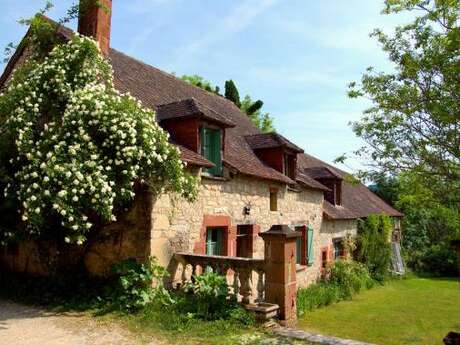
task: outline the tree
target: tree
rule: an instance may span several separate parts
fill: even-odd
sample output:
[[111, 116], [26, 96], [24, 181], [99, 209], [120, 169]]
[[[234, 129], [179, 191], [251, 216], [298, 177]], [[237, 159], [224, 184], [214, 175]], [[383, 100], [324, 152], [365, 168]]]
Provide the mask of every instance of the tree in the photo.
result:
[[192, 85], [196, 86], [210, 92], [220, 95], [220, 90], [218, 86], [212, 86], [211, 82], [198, 75], [182, 75], [181, 79], [191, 84]]
[[247, 114], [247, 115], [251, 120], [254, 125], [259, 128], [262, 132], [266, 133], [270, 133], [275, 131], [273, 124], [273, 118], [270, 117], [269, 113], [263, 113], [261, 110], [263, 103], [261, 100], [253, 101], [249, 95], [246, 95], [241, 103], [240, 109]]
[[373, 162], [371, 167], [373, 172], [392, 174], [408, 171], [418, 174], [420, 179], [427, 187], [435, 185], [443, 187], [437, 195], [441, 198], [448, 194], [459, 202], [460, 160], [460, 60], [460, 30], [459, 26], [460, 0], [386, 0], [384, 14], [406, 11], [421, 13], [411, 24], [397, 27], [392, 37], [381, 30], [375, 30], [372, 35], [377, 38], [395, 68], [392, 73], [376, 72], [369, 67], [359, 83], [351, 83], [349, 93], [351, 98], [364, 97], [372, 101], [372, 106], [364, 111], [364, 117], [353, 125], [353, 131], [367, 142], [367, 146], [357, 151], [358, 155], [370, 157]]
[[[235, 84], [232, 80], [225, 81], [225, 97], [231, 101], [236, 105], [250, 118], [251, 122], [263, 132], [266, 133], [274, 132], [275, 130], [273, 126], [273, 120], [267, 112], [262, 112], [263, 102], [262, 100], [253, 101], [249, 95], [245, 96], [241, 102], [239, 92]], [[202, 77], [197, 75], [183, 75], [181, 79], [193, 85], [201, 88], [207, 91], [220, 95], [218, 86], [214, 86], [208, 81]]]
[[425, 183], [418, 174], [408, 172], [392, 177], [380, 177], [372, 187], [372, 190], [390, 204], [399, 209], [404, 215], [402, 222], [402, 247], [407, 265], [415, 271], [443, 276], [456, 274], [456, 256], [455, 251], [450, 245], [451, 240], [460, 237], [460, 214], [454, 203], [449, 203], [447, 198], [441, 201], [433, 191], [437, 186], [426, 187]]
[[241, 107], [241, 103], [240, 99], [239, 92], [233, 80], [227, 80], [225, 83], [225, 98], [226, 98], [231, 101], [239, 108]]

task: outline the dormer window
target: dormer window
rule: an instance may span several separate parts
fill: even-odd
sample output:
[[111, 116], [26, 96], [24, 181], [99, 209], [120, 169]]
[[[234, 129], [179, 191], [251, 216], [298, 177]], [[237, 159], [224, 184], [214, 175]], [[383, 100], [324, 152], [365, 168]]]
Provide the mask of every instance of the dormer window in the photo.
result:
[[329, 190], [324, 192], [324, 199], [333, 205], [342, 205], [342, 177], [338, 173], [333, 170], [329, 168], [324, 166], [325, 167], [314, 167], [305, 169], [305, 173], [309, 176], [328, 188]]
[[208, 173], [215, 176], [222, 176], [222, 130], [218, 128], [214, 128], [202, 126], [200, 132], [201, 154], [202, 156], [213, 163], [214, 163], [214, 167], [209, 168], [205, 171]]
[[288, 177], [293, 181], [296, 181], [297, 159], [297, 153], [303, 153], [303, 150], [282, 136], [276, 133], [268, 133], [266, 134], [261, 134], [249, 135], [245, 137], [247, 142], [259, 159], [269, 166]]
[[207, 167], [206, 173], [216, 176], [223, 176], [222, 165], [224, 155], [225, 129], [236, 125], [225, 116], [215, 110], [208, 107], [193, 98], [189, 98], [180, 101], [159, 105], [156, 112], [157, 120], [162, 127], [169, 132], [172, 143], [183, 147], [194, 152], [197, 156], [201, 156], [203, 162], [200, 166]]
[[295, 155], [291, 154], [284, 154], [283, 170], [283, 174], [287, 176], [292, 179], [296, 178], [295, 177], [295, 168], [296, 162]]

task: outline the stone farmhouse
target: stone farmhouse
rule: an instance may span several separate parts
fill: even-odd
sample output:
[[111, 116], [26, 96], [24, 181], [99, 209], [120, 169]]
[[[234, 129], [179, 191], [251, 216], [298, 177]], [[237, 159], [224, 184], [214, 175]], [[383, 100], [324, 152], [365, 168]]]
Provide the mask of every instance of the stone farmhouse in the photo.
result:
[[[183, 161], [188, 163], [187, 168], [200, 178], [199, 194], [196, 202], [190, 203], [172, 194], [153, 196], [147, 191], [138, 191], [133, 209], [116, 222], [101, 229], [97, 239], [85, 249], [84, 262], [89, 272], [97, 275], [104, 274], [116, 260], [132, 257], [142, 260], [149, 256], [156, 256], [163, 265], [171, 267], [175, 253], [189, 253], [188, 260], [203, 261], [203, 257], [223, 256], [230, 259], [245, 258], [240, 264], [230, 261], [234, 265], [241, 265], [264, 258], [264, 240], [259, 234], [267, 231], [274, 225], [287, 225], [299, 235], [295, 239], [295, 267], [297, 286], [305, 286], [317, 280], [327, 264], [346, 254], [343, 241], [347, 235], [355, 235], [357, 231], [357, 220], [373, 214], [386, 214], [395, 218], [394, 241], [399, 239], [399, 219], [402, 215], [362, 185], [348, 182], [347, 173], [312, 156], [280, 134], [275, 133], [265, 134], [253, 125], [247, 116], [229, 100], [191, 85], [167, 73], [124, 54], [110, 47], [111, 12], [96, 7], [79, 17], [79, 33], [95, 38], [113, 67], [115, 86], [122, 92], [129, 92], [147, 106], [156, 111], [156, 120], [171, 135], [171, 142], [180, 149]], [[25, 243], [17, 248], [3, 251], [2, 260], [11, 270], [45, 273], [45, 269], [35, 256], [35, 244]], [[27, 46], [21, 45], [7, 66], [0, 80], [0, 88], [6, 85], [15, 66], [27, 58]], [[69, 39], [74, 32], [61, 26], [57, 33], [64, 39]], [[112, 0], [103, 0], [104, 7], [112, 8]]]

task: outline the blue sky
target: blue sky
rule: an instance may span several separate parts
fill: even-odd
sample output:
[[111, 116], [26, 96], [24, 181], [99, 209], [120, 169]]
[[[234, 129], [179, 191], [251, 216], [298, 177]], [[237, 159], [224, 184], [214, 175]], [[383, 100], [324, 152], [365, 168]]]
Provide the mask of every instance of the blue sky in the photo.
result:
[[[366, 105], [363, 101], [351, 100], [346, 97], [347, 83], [358, 80], [367, 66], [375, 66], [378, 70], [391, 68], [375, 40], [368, 35], [376, 27], [389, 31], [404, 18], [400, 16], [385, 16], [380, 14], [384, 2], [377, 0], [199, 0], [113, 0], [112, 47], [164, 70], [178, 74], [199, 74], [222, 88], [224, 80], [234, 79], [242, 95], [249, 93], [253, 99], [263, 99], [264, 109], [274, 116], [276, 129], [311, 154], [329, 162], [343, 153], [358, 149], [363, 144], [353, 133], [348, 123], [358, 119]], [[12, 41], [18, 42], [27, 29], [17, 24], [17, 18], [30, 16], [43, 6], [44, 0], [0, 0], [0, 48]], [[55, 0], [55, 7], [48, 15], [53, 18], [60, 18], [74, 1], [71, 0]], [[348, 170], [360, 166], [359, 162], [351, 161]]]

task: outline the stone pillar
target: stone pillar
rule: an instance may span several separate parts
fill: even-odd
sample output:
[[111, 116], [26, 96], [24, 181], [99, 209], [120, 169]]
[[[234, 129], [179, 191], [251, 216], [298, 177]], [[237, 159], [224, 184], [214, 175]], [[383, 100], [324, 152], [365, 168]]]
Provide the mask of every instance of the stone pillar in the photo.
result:
[[296, 279], [296, 240], [301, 234], [292, 230], [288, 225], [274, 225], [267, 231], [260, 234], [265, 243], [265, 276], [266, 302], [280, 305], [280, 319], [283, 325], [294, 326], [297, 320], [296, 309], [296, 296], [297, 292]]

